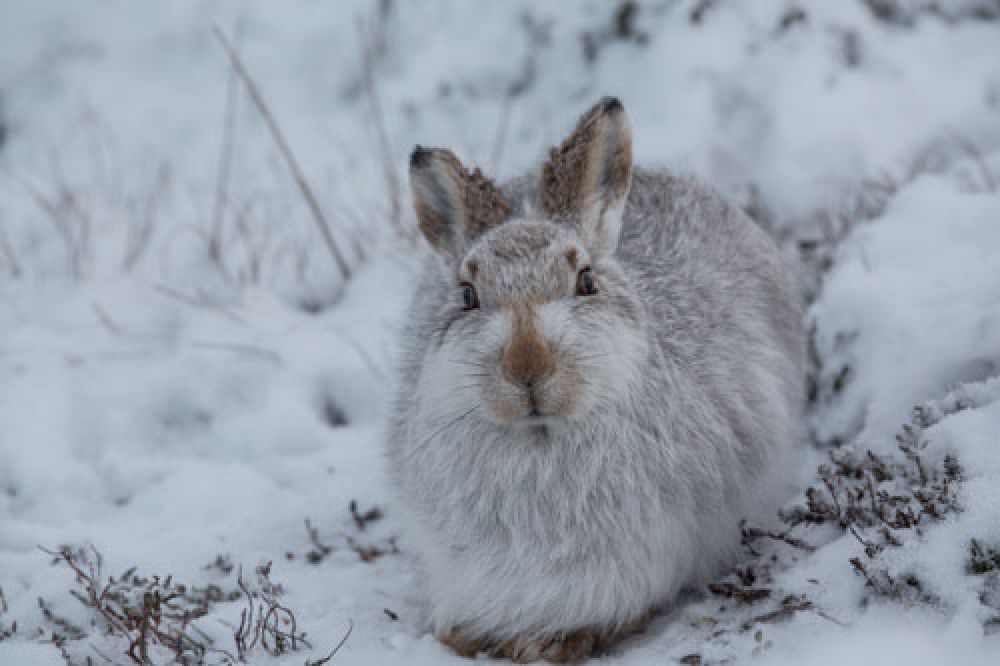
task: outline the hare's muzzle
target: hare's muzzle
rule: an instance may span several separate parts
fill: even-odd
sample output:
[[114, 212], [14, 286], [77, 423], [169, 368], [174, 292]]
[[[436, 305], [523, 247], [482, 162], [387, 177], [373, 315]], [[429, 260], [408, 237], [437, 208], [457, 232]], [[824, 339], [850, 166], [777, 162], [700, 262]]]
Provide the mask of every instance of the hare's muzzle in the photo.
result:
[[506, 421], [541, 420], [561, 415], [561, 409], [551, 400], [552, 386], [557, 378], [557, 364], [555, 351], [538, 329], [535, 314], [530, 307], [520, 307], [511, 312], [509, 333], [500, 358], [500, 374], [507, 387], [495, 408], [498, 414]]
[[538, 390], [539, 386], [553, 374], [555, 369], [554, 354], [535, 326], [534, 315], [529, 311], [523, 310], [514, 312], [509, 341], [503, 352], [502, 363], [502, 372], [505, 379], [512, 384], [530, 393]]

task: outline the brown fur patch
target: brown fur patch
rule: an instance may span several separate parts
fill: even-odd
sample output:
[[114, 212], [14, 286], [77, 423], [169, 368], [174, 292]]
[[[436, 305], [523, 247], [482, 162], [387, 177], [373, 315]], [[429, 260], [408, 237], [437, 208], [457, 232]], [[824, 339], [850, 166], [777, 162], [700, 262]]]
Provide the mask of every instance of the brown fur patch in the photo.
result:
[[471, 281], [475, 281], [478, 272], [479, 266], [478, 262], [474, 259], [468, 259], [466, 262], [466, 271]]
[[414, 206], [419, 228], [429, 243], [436, 248], [443, 248], [445, 245], [449, 236], [449, 231], [447, 226], [441, 222], [441, 217], [438, 212], [430, 203], [419, 198], [414, 193]]
[[439, 633], [437, 637], [439, 641], [460, 656], [468, 658], [473, 658], [480, 652], [484, 652], [489, 649], [489, 644], [481, 640], [476, 640], [464, 636], [458, 627], [454, 627], [446, 632]]
[[539, 207], [552, 216], [578, 216], [584, 212], [583, 208], [597, 196], [606, 204], [610, 201], [625, 196], [630, 185], [632, 164], [631, 135], [623, 108], [617, 100], [605, 98], [581, 117], [572, 133], [557, 147], [550, 149], [549, 158], [543, 168], [541, 185], [539, 189]]
[[440, 641], [461, 656], [473, 659], [479, 652], [493, 658], [508, 659], [517, 663], [527, 663], [542, 660], [555, 663], [577, 662], [609, 649], [619, 642], [635, 634], [645, 631], [652, 617], [660, 611], [653, 609], [615, 631], [584, 628], [561, 632], [533, 639], [515, 638], [499, 641], [488, 636], [473, 638], [464, 635], [460, 627], [453, 627], [450, 631], [437, 635]]
[[509, 381], [524, 387], [535, 386], [554, 372], [555, 366], [553, 353], [535, 327], [534, 314], [530, 308], [514, 309], [510, 341], [504, 352], [502, 362], [502, 372]]
[[599, 634], [593, 629], [580, 629], [556, 636], [525, 642], [515, 639], [492, 647], [488, 651], [489, 656], [496, 658], [506, 658], [518, 663], [526, 663], [541, 660], [557, 663], [578, 662], [593, 654], [598, 646]]
[[565, 254], [567, 260], [572, 270], [576, 270], [578, 262], [578, 252], [576, 248], [569, 248]]
[[[418, 147], [411, 159], [410, 167], [414, 206], [420, 230], [435, 248], [460, 252], [468, 242], [494, 226], [501, 224], [510, 214], [511, 208], [494, 183], [478, 169], [469, 172], [452, 152], [444, 149], [423, 149]], [[448, 241], [455, 245], [447, 247]]]

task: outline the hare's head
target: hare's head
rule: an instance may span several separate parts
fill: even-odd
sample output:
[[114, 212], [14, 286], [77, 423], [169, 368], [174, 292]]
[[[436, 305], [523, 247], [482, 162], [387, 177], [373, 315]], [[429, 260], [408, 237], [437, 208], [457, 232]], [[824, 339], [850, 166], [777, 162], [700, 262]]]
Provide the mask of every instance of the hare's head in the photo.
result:
[[616, 256], [624, 209], [631, 182], [631, 136], [625, 112], [617, 99], [605, 98], [581, 118], [573, 133], [557, 148], [553, 148], [540, 176], [535, 199], [516, 209], [478, 169], [470, 174], [449, 150], [415, 148], [409, 166], [418, 227], [440, 257], [448, 296], [438, 312], [427, 313], [438, 323], [425, 355], [420, 394], [437, 412], [471, 414], [479, 410], [481, 417], [498, 424], [529, 427], [558, 426], [627, 398], [645, 360], [644, 307]]

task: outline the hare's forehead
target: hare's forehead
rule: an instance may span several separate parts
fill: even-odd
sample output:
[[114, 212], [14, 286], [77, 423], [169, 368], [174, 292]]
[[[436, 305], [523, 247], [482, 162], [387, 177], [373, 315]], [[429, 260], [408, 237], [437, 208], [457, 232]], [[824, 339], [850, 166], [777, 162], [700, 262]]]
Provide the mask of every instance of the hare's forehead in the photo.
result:
[[463, 269], [468, 270], [472, 278], [486, 277], [486, 273], [503, 273], [509, 270], [520, 272], [530, 268], [536, 268], [546, 272], [551, 271], [553, 262], [586, 259], [584, 247], [574, 232], [547, 220], [513, 219], [488, 231], [474, 245], [465, 257]]

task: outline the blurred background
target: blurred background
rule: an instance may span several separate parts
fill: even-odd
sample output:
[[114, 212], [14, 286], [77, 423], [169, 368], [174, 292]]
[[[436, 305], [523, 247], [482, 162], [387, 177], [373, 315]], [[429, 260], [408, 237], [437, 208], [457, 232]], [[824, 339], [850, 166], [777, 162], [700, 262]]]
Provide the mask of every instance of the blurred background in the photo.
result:
[[[921, 662], [961, 652], [966, 664], [995, 653], [1000, 600], [994, 566], [968, 573], [1000, 552], [999, 456], [1000, 292], [1000, 3], [996, 0], [700, 0], [497, 2], [437, 0], [78, 2], [0, 0], [0, 663], [134, 661], [138, 633], [103, 626], [107, 615], [68, 593], [81, 582], [71, 563], [102, 578], [135, 566], [144, 575], [175, 573], [193, 589], [220, 589], [186, 601], [205, 639], [176, 621], [163, 636], [190, 635], [207, 663], [271, 658], [270, 651], [232, 641], [247, 599], [237, 580], [240, 564], [254, 595], [276, 593], [257, 566], [272, 559], [281, 597], [313, 640], [312, 660], [328, 654], [352, 622], [355, 632], [335, 659], [344, 663], [436, 663], [450, 657], [425, 634], [412, 561], [397, 533], [381, 465], [380, 431], [392, 380], [395, 339], [425, 247], [415, 231], [405, 164], [414, 144], [445, 147], [501, 181], [533, 168], [599, 96], [619, 96], [632, 122], [637, 162], [697, 175], [773, 232], [798, 280], [811, 332], [810, 424], [814, 453], [800, 485], [839, 498], [821, 465], [915, 493], [949, 478], [940, 507], [963, 507], [961, 520], [912, 496], [915, 515], [943, 521], [930, 538], [902, 525], [887, 540], [877, 519], [836, 516], [806, 535], [822, 548], [810, 559], [778, 542], [765, 605], [709, 598], [676, 610], [620, 658], [642, 663], [743, 661], [752, 654], [784, 664], [823, 654], [835, 663], [879, 653]], [[918, 464], [919, 479], [844, 462], [870, 453], [889, 466]], [[776, 629], [760, 616], [787, 608], [790, 595], [809, 603]], [[923, 453], [917, 464], [895, 436], [906, 423]], [[158, 664], [177, 649], [166, 637], [147, 646]], [[126, 577], [125, 606], [149, 583]], [[911, 423], [913, 406], [924, 405], [938, 419]], [[859, 613], [870, 598], [907, 601]], [[301, 644], [272, 658], [302, 663]], [[947, 457], [974, 471], [948, 477]]]

